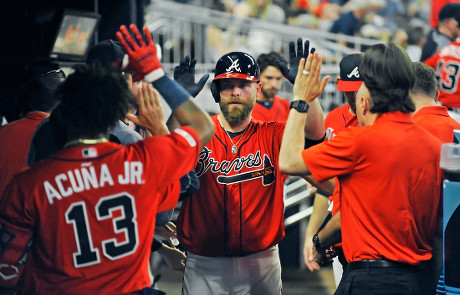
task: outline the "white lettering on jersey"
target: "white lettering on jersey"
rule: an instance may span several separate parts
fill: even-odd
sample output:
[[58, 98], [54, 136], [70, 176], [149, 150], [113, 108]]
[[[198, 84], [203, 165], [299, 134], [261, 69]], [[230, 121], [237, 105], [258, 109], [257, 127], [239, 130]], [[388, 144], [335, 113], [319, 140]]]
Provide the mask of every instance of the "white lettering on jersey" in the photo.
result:
[[179, 129], [175, 129], [174, 132], [182, 136], [188, 143], [191, 147], [195, 147], [197, 143], [196, 142], [194, 138], [187, 132], [185, 130], [181, 129], [177, 128]]
[[53, 204], [53, 198], [56, 198], [57, 200], [61, 200], [62, 198], [60, 194], [57, 191], [48, 181], [44, 181], [44, 188], [47, 195], [48, 200], [50, 204]]
[[361, 77], [360, 76], [358, 69], [358, 67], [355, 67], [348, 75], [347, 73], [347, 77], [350, 78], [353, 76], [355, 76], [357, 78]]
[[229, 55], [228, 57], [232, 63], [226, 70], [228, 72], [229, 72], [233, 69], [237, 70], [235, 71], [241, 72], [241, 70], [239, 64], [239, 59], [236, 59], [234, 62], [230, 57]]
[[107, 183], [112, 186], [114, 185], [114, 183], [110, 173], [106, 164], [102, 164], [101, 167], [100, 184], [99, 182], [100, 187], [104, 187], [106, 183]]
[[[99, 171], [97, 173], [94, 166], [84, 167], [88, 165], [83, 165], [78, 169], [70, 170], [64, 173], [60, 173], [54, 177], [54, 182], [52, 181], [44, 180], [43, 184], [49, 203], [53, 205], [54, 199], [60, 200], [65, 197], [68, 197], [75, 193], [101, 188], [105, 186], [114, 186], [115, 184], [107, 164], [102, 164]], [[123, 174], [118, 175], [118, 180], [119, 184], [143, 184], [143, 166], [142, 162], [135, 161], [131, 162], [125, 161], [124, 166], [125, 170]]]
[[211, 155], [212, 151], [205, 146], [200, 153], [198, 161], [197, 170], [197, 176], [204, 174], [210, 168], [212, 173], [221, 173], [227, 175], [233, 170], [237, 172], [241, 170], [245, 165], [248, 168], [258, 167], [262, 165], [261, 151], [257, 151], [255, 155], [251, 153], [246, 156], [242, 156], [231, 161], [231, 162], [226, 160], [220, 161], [215, 160]]
[[141, 184], [143, 183], [142, 176], [143, 170], [143, 166], [141, 162], [131, 162], [125, 161], [124, 164], [124, 175], [120, 174], [119, 176], [118, 174], [118, 182], [121, 184]]

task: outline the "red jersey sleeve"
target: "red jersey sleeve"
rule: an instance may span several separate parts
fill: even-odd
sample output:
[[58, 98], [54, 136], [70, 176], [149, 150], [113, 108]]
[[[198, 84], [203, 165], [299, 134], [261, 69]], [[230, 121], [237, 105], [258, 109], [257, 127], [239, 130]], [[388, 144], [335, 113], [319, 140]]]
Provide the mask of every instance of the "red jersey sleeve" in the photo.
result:
[[6, 188], [2, 196], [0, 206], [0, 267], [0, 288], [10, 288], [15, 286], [18, 282], [24, 267], [34, 229], [34, 220], [33, 215], [35, 214], [33, 208], [29, 208], [24, 195], [18, 182], [14, 178]]
[[[191, 127], [182, 127], [173, 131], [170, 135], [150, 137], [135, 144], [135, 146], [142, 155], [144, 149], [147, 164], [146, 167], [153, 167], [147, 172], [152, 173], [156, 173], [155, 180], [158, 185], [160, 190], [164, 188], [170, 184], [172, 179], [178, 179], [190, 171], [196, 166], [200, 150], [201, 143], [197, 133]], [[191, 149], [195, 151], [192, 154]]]
[[181, 189], [180, 182], [181, 181], [176, 181], [172, 183], [167, 187], [160, 192], [158, 193], [159, 203], [158, 208], [158, 212], [166, 211], [171, 209], [171, 207], [175, 207], [178, 201]]
[[334, 138], [334, 140], [328, 142], [324, 142], [302, 151], [302, 156], [305, 163], [316, 180], [320, 182], [330, 179], [332, 177], [350, 173], [356, 164], [357, 158], [357, 152], [355, 146], [354, 132], [356, 128], [344, 130]]

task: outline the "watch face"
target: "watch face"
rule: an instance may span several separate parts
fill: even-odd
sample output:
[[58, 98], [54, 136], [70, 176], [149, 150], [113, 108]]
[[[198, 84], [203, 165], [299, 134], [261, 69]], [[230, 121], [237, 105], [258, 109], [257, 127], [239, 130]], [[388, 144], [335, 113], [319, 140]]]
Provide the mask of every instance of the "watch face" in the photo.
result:
[[302, 112], [307, 112], [309, 108], [307, 102], [300, 100], [295, 100], [297, 101], [292, 101], [290, 105], [290, 108], [295, 108], [297, 111]]

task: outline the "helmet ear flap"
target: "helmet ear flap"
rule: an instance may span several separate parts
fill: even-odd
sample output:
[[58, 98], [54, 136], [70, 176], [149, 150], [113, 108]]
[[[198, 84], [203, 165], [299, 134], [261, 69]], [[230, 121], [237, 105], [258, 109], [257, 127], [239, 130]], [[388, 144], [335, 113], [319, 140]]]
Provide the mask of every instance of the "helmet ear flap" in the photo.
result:
[[219, 103], [220, 99], [220, 93], [218, 89], [215, 81], [214, 80], [211, 84], [211, 92], [214, 99], [216, 103]]

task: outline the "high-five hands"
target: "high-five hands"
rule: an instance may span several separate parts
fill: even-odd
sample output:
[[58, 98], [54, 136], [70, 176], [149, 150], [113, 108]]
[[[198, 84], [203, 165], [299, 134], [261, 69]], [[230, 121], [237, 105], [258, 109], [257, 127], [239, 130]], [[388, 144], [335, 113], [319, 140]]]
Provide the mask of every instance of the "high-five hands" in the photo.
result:
[[322, 59], [317, 52], [313, 52], [315, 53], [310, 54], [306, 60], [304, 58], [300, 59], [299, 65], [298, 66], [297, 77], [294, 84], [293, 93], [294, 100], [303, 100], [309, 103], [315, 100], [323, 91], [330, 77], [326, 76], [320, 81], [319, 81], [321, 69]]
[[195, 97], [200, 93], [209, 77], [209, 74], [205, 74], [196, 84], [195, 81], [195, 66], [197, 62], [196, 58], [191, 59], [188, 55], [181, 60], [179, 65], [175, 67], [174, 72], [174, 80], [180, 84], [194, 97]]
[[[143, 27], [143, 31], [145, 36], [146, 43], [135, 25], [131, 24], [129, 27], [131, 34], [126, 26], [122, 25], [116, 34], [117, 38], [125, 50], [129, 57], [129, 62], [127, 69], [131, 70], [144, 77], [145, 81], [152, 82], [160, 78], [165, 75], [165, 73], [158, 58], [156, 48], [151, 35], [147, 27]], [[134, 35], [137, 40], [133, 39], [132, 35]]]
[[129, 113], [126, 115], [128, 119], [137, 125], [142, 126], [146, 128], [154, 135], [160, 135], [169, 134], [169, 131], [165, 123], [165, 118], [163, 110], [159, 100], [158, 93], [151, 85], [151, 84], [143, 82], [138, 86], [139, 88], [137, 91], [137, 99], [139, 108], [137, 116]]
[[311, 48], [311, 50], [309, 50], [310, 43], [309, 40], [305, 40], [304, 46], [302, 46], [302, 38], [297, 38], [297, 53], [295, 47], [295, 42], [291, 41], [289, 44], [289, 57], [290, 55], [289, 61], [290, 69], [282, 62], [278, 60], [276, 62], [280, 69], [284, 77], [289, 80], [293, 84], [294, 84], [298, 71], [299, 62], [301, 58], [307, 59], [309, 53], [313, 54], [315, 52], [315, 48]]

